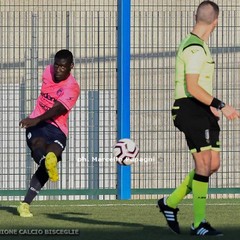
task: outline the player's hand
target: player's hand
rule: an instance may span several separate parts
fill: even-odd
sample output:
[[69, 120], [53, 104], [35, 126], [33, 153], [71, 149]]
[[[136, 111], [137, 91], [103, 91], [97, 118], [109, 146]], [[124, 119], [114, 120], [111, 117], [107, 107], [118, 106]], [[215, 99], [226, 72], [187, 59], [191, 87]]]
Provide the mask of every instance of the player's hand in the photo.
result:
[[231, 106], [226, 104], [224, 108], [221, 109], [221, 110], [223, 114], [228, 120], [232, 120], [240, 117], [240, 115], [238, 111], [234, 108]]
[[19, 126], [22, 128], [26, 128], [34, 126], [35, 126], [41, 121], [37, 118], [26, 118], [24, 119], [19, 122]]

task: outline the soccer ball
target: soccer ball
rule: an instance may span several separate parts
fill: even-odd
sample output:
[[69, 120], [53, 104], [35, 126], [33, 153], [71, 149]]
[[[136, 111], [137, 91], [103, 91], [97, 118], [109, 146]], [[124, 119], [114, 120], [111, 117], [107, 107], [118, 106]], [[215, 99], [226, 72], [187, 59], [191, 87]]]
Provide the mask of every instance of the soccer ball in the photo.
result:
[[116, 159], [117, 163], [121, 164], [122, 165], [131, 165], [133, 162], [134, 164], [135, 159], [137, 156], [139, 152], [139, 149], [135, 142], [130, 139], [123, 138], [125, 139], [121, 139], [115, 144], [113, 152], [114, 156]]

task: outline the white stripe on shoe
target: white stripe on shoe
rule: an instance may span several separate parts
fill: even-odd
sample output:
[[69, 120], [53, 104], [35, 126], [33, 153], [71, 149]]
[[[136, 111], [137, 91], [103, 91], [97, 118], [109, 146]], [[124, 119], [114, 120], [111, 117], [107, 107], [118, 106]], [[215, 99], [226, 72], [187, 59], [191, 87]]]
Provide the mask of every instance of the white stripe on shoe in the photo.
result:
[[164, 211], [164, 214], [167, 220], [170, 221], [176, 221], [174, 214], [172, 211]]
[[197, 235], [205, 235], [208, 231], [208, 230], [204, 228], [200, 228], [197, 232]]

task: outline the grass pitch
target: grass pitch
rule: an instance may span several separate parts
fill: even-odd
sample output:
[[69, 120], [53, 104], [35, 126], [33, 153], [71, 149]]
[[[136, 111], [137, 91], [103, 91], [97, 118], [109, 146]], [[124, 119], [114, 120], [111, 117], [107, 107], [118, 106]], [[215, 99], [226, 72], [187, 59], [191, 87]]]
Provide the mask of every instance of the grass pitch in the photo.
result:
[[[166, 225], [165, 219], [156, 207], [156, 201], [151, 200], [111, 201], [99, 201], [90, 200], [86, 201], [35, 201], [31, 206], [31, 210], [34, 214], [34, 218], [22, 218], [18, 216], [16, 209], [18, 202], [0, 202], [0, 239], [32, 239], [36, 240], [41, 239], [56, 239], [61, 240], [65, 239], [72, 240], [78, 239], [85, 240], [95, 239], [100, 240], [136, 240], [150, 240], [154, 239], [169, 240], [182, 239], [186, 240], [194, 238], [189, 235], [189, 229], [193, 219], [192, 212], [192, 200], [186, 200], [179, 206], [180, 210], [178, 217], [182, 233], [181, 235], [177, 235], [171, 232]], [[207, 220], [216, 228], [223, 231], [224, 235], [221, 239], [235, 240], [239, 239], [240, 233], [240, 199], [228, 200], [209, 200], [207, 208]], [[213, 237], [204, 237], [206, 239]]]

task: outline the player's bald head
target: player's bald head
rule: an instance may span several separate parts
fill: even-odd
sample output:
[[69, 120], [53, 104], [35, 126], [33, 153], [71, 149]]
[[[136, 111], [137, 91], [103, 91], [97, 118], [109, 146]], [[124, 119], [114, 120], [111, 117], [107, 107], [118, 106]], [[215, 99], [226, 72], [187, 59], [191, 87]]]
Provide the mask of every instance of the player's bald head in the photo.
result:
[[217, 4], [211, 1], [203, 1], [198, 7], [197, 9], [196, 18], [197, 23], [201, 22], [206, 24], [210, 24], [214, 22], [218, 17], [219, 13], [219, 8]]

